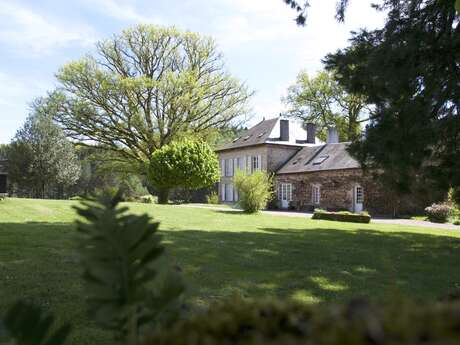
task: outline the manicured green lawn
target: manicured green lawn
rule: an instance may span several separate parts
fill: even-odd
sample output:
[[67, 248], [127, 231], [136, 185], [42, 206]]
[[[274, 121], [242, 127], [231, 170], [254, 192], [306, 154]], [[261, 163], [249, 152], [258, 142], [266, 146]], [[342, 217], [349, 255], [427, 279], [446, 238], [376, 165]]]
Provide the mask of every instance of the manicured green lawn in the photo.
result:
[[[422, 299], [434, 299], [450, 291], [460, 288], [460, 232], [389, 225], [341, 223], [267, 215], [248, 215], [227, 211], [134, 203], [129, 205], [132, 211], [138, 213], [146, 212], [160, 221], [169, 259], [182, 268], [187, 287], [185, 299], [192, 307], [207, 306], [210, 302], [236, 294], [249, 297], [279, 296], [296, 298], [309, 303], [347, 300], [354, 295], [364, 295], [376, 299], [382, 299], [389, 295], [403, 294]], [[78, 202], [8, 199], [0, 203], [0, 312], [16, 298], [27, 298], [56, 313], [62, 321], [70, 320], [76, 325], [70, 344], [108, 344], [107, 336], [87, 320], [77, 255], [74, 248], [75, 232], [73, 222], [76, 214], [70, 207]]]

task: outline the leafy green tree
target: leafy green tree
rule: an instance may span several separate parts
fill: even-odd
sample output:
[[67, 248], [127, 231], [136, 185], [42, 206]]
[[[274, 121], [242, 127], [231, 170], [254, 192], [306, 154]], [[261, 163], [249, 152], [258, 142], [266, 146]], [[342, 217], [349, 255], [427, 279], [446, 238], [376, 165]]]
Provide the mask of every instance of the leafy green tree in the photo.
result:
[[230, 124], [233, 120], [246, 113], [246, 104], [251, 95], [246, 86], [228, 73], [214, 41], [208, 37], [202, 37], [195, 33], [181, 31], [175, 28], [165, 28], [149, 25], [139, 25], [97, 45], [97, 54], [67, 64], [56, 74], [61, 86], [49, 99], [55, 110], [55, 117], [69, 136], [81, 142], [96, 142], [102, 147], [116, 152], [142, 169], [156, 150], [178, 139], [185, 133], [198, 133], [213, 128], [219, 128]]
[[32, 113], [27, 119], [24, 125], [16, 134], [8, 150], [9, 174], [11, 182], [17, 184], [22, 188], [31, 190], [34, 196], [44, 198], [49, 196], [49, 189], [55, 187], [61, 190], [76, 183], [80, 174], [80, 165], [73, 144], [68, 140], [60, 127], [54, 123], [43, 100], [39, 99], [32, 104]]
[[366, 132], [365, 140], [354, 142], [352, 152], [365, 167], [371, 167], [384, 172], [397, 190], [403, 193], [412, 191], [414, 184], [419, 181], [433, 181], [441, 190], [460, 186], [460, 14], [454, 10], [454, 0], [416, 0], [399, 2], [387, 0], [378, 8], [387, 11], [388, 17], [383, 29], [370, 31], [364, 30], [354, 34], [349, 47], [328, 56], [325, 60], [327, 68], [335, 71], [340, 84], [349, 91], [365, 95], [370, 103], [375, 105], [375, 112]]
[[243, 210], [249, 213], [255, 213], [265, 208], [273, 196], [273, 184], [272, 177], [264, 171], [256, 171], [249, 175], [239, 169], [234, 176], [234, 184], [239, 196], [239, 204]]
[[172, 143], [156, 151], [152, 156], [150, 160], [149, 171], [149, 180], [158, 192], [158, 203], [167, 203], [168, 199], [169, 191], [174, 188], [197, 189], [209, 187], [218, 182], [219, 178], [219, 163], [216, 155], [207, 143], [201, 141], [185, 139], [181, 141]]
[[320, 139], [325, 140], [327, 135], [327, 128], [331, 126], [337, 127], [341, 140], [351, 140], [355, 139], [359, 136], [362, 122], [367, 121], [369, 111], [366, 106], [365, 97], [359, 95], [347, 93], [344, 88], [339, 85], [334, 78], [334, 73], [323, 71], [311, 78], [306, 71], [301, 71], [298, 76], [296, 83], [288, 88], [287, 96], [282, 99], [288, 107], [287, 115], [301, 119], [305, 123], [316, 123], [318, 130], [318, 135]]
[[0, 159], [6, 159], [6, 158], [8, 154], [9, 146], [8, 144], [0, 144]]

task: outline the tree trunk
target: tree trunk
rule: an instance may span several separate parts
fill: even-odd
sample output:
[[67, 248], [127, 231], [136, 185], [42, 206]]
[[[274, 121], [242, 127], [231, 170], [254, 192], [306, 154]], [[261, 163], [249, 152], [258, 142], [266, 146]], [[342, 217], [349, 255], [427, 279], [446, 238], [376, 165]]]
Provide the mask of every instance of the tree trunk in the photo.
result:
[[166, 204], [168, 203], [169, 189], [162, 189], [158, 190], [158, 204]]

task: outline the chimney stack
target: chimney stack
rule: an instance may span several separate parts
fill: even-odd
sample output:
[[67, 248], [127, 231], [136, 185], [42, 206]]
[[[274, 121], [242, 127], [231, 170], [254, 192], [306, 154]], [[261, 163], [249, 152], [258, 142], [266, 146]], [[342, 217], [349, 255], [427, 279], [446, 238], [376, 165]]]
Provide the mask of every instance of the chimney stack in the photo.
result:
[[289, 141], [289, 120], [284, 119], [280, 119], [280, 140], [283, 141]]
[[313, 123], [308, 123], [306, 124], [307, 136], [307, 143], [311, 144], [315, 144], [316, 142], [316, 125]]
[[332, 144], [339, 143], [339, 141], [338, 132], [336, 127], [330, 127], [332, 128], [328, 128], [327, 142], [328, 144]]

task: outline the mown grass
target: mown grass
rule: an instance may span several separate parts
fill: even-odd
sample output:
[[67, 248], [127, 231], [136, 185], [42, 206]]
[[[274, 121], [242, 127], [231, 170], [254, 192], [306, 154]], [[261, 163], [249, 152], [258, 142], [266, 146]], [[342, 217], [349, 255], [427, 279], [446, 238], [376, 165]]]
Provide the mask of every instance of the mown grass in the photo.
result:
[[[460, 253], [460, 232], [393, 225], [344, 223], [266, 215], [250, 215], [229, 211], [133, 203], [128, 205], [134, 213], [148, 213], [160, 222], [170, 264], [181, 267], [187, 286], [185, 301], [194, 308], [205, 306], [212, 302], [235, 294], [246, 297], [292, 297], [309, 303], [343, 301], [357, 295], [379, 300], [394, 294], [405, 294], [415, 298], [433, 300], [460, 287], [460, 270], [457, 263]], [[86, 317], [83, 289], [75, 246], [74, 212], [71, 207], [78, 201], [48, 201], [17, 199], [7, 199], [0, 202], [0, 313], [17, 298], [26, 298], [58, 314], [60, 322], [70, 321], [76, 326], [69, 344], [109, 344], [107, 335], [95, 327]]]

